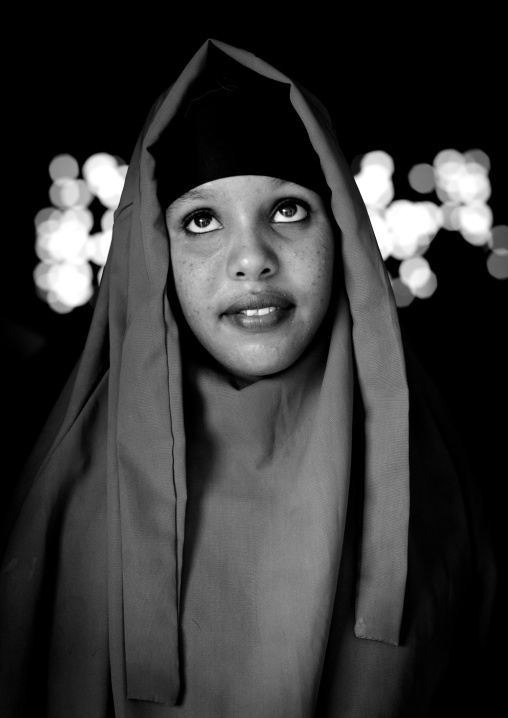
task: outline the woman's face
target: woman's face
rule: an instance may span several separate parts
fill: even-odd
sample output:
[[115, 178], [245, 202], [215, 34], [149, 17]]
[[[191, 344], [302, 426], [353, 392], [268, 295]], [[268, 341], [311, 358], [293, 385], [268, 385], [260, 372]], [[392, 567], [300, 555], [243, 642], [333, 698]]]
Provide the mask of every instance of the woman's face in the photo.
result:
[[208, 182], [192, 190], [173, 202], [168, 209], [166, 220], [169, 234], [173, 274], [177, 295], [187, 323], [199, 341], [217, 361], [234, 375], [249, 381], [284, 370], [298, 359], [312, 340], [324, 317], [330, 301], [334, 260], [334, 240], [332, 228], [319, 195], [299, 185], [263, 176], [236, 176]]

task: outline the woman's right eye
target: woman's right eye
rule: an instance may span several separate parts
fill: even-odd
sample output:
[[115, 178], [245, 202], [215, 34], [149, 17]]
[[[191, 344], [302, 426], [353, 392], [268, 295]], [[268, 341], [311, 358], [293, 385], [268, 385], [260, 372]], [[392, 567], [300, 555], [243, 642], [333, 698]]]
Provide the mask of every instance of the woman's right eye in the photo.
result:
[[201, 234], [211, 232], [223, 228], [223, 226], [210, 211], [206, 211], [202, 210], [195, 213], [184, 221], [184, 227], [187, 232], [191, 234]]

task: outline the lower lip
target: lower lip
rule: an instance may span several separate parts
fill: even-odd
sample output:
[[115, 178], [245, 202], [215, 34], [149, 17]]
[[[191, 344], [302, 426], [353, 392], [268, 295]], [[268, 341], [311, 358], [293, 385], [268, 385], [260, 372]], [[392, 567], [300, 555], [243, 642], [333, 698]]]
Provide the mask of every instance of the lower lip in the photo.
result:
[[288, 321], [293, 318], [294, 306], [287, 309], [278, 308], [274, 311], [261, 315], [256, 315], [248, 316], [242, 313], [228, 314], [223, 315], [223, 319], [236, 327], [249, 332], [262, 332], [271, 330], [277, 328]]

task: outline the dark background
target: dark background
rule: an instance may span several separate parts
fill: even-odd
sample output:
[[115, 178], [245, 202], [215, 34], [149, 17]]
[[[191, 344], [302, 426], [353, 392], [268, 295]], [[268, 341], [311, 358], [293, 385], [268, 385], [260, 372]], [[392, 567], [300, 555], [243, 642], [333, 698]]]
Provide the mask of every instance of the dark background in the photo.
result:
[[[0, 335], [4, 367], [3, 406], [5, 472], [1, 489], [7, 493], [48, 412], [84, 344], [92, 310], [90, 305], [59, 316], [35, 295], [32, 274], [35, 265], [33, 216], [49, 203], [48, 164], [56, 154], [69, 152], [82, 164], [89, 155], [102, 150], [128, 161], [146, 114], [156, 97], [175, 79], [200, 45], [210, 36], [250, 50], [311, 89], [330, 109], [346, 157], [350, 160], [371, 150], [384, 149], [395, 159], [395, 198], [422, 199], [407, 184], [407, 172], [415, 162], [431, 162], [439, 150], [480, 148], [490, 156], [494, 224], [508, 224], [506, 129], [506, 64], [501, 19], [487, 5], [461, 16], [426, 6], [374, 14], [365, 6], [356, 15], [339, 7], [335, 20], [316, 7], [301, 9], [286, 6], [283, 11], [240, 5], [232, 17], [191, 6], [188, 13], [158, 15], [139, 6], [134, 17], [106, 18], [101, 10], [84, 5], [79, 14], [51, 12], [22, 18], [19, 10], [9, 30], [11, 44], [4, 60], [4, 203], [3, 212], [4, 247]], [[434, 296], [398, 311], [403, 330], [440, 390], [456, 423], [478, 483], [501, 569], [499, 605], [506, 600], [504, 536], [506, 499], [507, 383], [506, 323], [508, 282], [493, 279], [485, 268], [485, 249], [470, 246], [459, 234], [441, 231], [426, 255], [440, 283]], [[501, 642], [499, 608], [483, 660], [485, 668], [475, 690], [493, 705], [501, 674], [495, 649]]]

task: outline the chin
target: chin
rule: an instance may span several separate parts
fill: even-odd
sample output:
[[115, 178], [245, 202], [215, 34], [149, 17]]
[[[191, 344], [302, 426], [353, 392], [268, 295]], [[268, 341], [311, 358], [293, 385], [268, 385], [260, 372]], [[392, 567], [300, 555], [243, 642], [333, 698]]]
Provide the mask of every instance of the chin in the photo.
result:
[[265, 349], [263, 357], [253, 356], [252, 358], [242, 357], [242, 360], [226, 362], [217, 357], [217, 359], [231, 374], [244, 380], [253, 381], [278, 373], [290, 367], [297, 360], [301, 353], [289, 356], [280, 356], [280, 352], [275, 351], [267, 352]]

